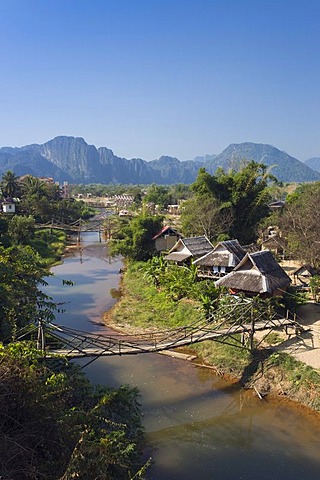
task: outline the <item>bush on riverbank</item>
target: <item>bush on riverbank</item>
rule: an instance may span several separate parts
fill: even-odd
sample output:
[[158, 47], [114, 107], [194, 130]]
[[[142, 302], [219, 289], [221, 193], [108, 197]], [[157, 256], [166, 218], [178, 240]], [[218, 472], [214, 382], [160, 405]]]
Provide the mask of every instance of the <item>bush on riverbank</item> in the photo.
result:
[[60, 260], [62, 256], [66, 246], [67, 240], [67, 236], [66, 232], [62, 230], [52, 229], [42, 229], [36, 231], [33, 239], [29, 242], [32, 247], [37, 251], [42, 258], [45, 264], [50, 266], [54, 264]]
[[116, 389], [93, 386], [80, 371], [78, 367], [59, 359], [42, 361], [41, 353], [24, 341], [5, 347], [0, 346], [0, 421], [0, 477], [15, 480], [57, 479], [70, 480], [76, 478], [91, 479], [95, 478], [123, 480], [128, 480], [140, 469], [139, 461], [143, 439], [137, 390], [127, 387]]

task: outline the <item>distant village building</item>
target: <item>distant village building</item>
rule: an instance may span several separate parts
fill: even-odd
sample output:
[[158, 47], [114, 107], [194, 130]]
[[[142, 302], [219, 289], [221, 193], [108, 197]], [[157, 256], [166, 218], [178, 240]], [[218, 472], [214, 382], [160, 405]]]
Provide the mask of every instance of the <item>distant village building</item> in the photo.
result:
[[243, 293], [249, 296], [259, 295], [263, 297], [282, 295], [291, 282], [290, 278], [274, 258], [271, 252], [266, 250], [250, 254], [248, 253], [234, 269], [232, 272], [216, 281], [214, 285], [221, 287], [225, 287], [229, 289], [230, 293]]
[[169, 226], [164, 226], [153, 238], [154, 241], [155, 239], [155, 246], [156, 250], [160, 252], [170, 250], [177, 242], [182, 236], [178, 231]]
[[[63, 181], [61, 184], [59, 181], [56, 181], [55, 183], [59, 188], [61, 197], [64, 198], [68, 198], [69, 196], [69, 184], [67, 181]], [[79, 196], [78, 194], [78, 198], [80, 198]]]
[[178, 215], [180, 212], [180, 206], [177, 204], [171, 204], [167, 206], [168, 213], [172, 214], [173, 215]]
[[286, 240], [278, 235], [269, 238], [265, 240], [261, 243], [261, 250], [270, 250], [273, 254], [282, 258], [282, 260], [285, 256], [285, 253], [287, 244]]
[[189, 263], [194, 260], [204, 255], [212, 250], [213, 246], [206, 236], [196, 236], [198, 237], [180, 238], [178, 242], [170, 249], [169, 254], [164, 257], [167, 260], [172, 261], [180, 265], [184, 263]]
[[134, 201], [134, 197], [135, 196], [131, 195], [121, 194], [123, 195], [115, 195], [109, 196], [108, 194], [105, 198], [106, 205], [107, 204], [111, 206], [123, 207], [127, 207], [132, 205]]
[[286, 251], [287, 243], [286, 239], [282, 236], [281, 232], [278, 226], [268, 226], [262, 233], [262, 239], [260, 242], [260, 250], [270, 250], [273, 254], [278, 256], [284, 259]]
[[14, 199], [10, 198], [7, 198], [2, 201], [2, 209], [3, 213], [7, 214], [11, 213], [15, 213], [15, 203]]
[[231, 272], [239, 262], [243, 259], [247, 252], [242, 247], [236, 238], [235, 240], [222, 241], [215, 246], [213, 250], [193, 262], [198, 268], [198, 277], [213, 278], [217, 279]]
[[123, 209], [121, 210], [120, 210], [118, 215], [121, 217], [129, 216], [130, 214], [128, 210]]

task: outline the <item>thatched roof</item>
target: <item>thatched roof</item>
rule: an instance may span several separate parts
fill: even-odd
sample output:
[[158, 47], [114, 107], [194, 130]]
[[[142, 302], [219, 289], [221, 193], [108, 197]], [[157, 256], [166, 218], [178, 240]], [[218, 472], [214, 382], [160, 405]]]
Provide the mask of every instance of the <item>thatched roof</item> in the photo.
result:
[[317, 271], [312, 266], [308, 264], [304, 264], [292, 272], [293, 275], [296, 276], [313, 276], [317, 275]]
[[234, 270], [224, 277], [215, 282], [215, 286], [223, 286], [235, 290], [239, 290], [256, 294], [266, 293], [273, 294], [275, 291], [285, 289], [291, 282], [289, 277], [273, 257], [270, 251], [267, 250], [251, 254], [247, 253], [240, 263], [236, 266]]
[[[169, 253], [165, 258], [167, 260], [181, 261], [187, 258], [192, 257], [197, 258], [207, 253], [213, 249], [213, 246], [210, 242], [206, 236], [199, 236], [197, 237], [192, 237], [180, 239], [178, 241], [172, 248]], [[177, 258], [177, 254], [179, 254], [179, 260]], [[185, 257], [183, 259], [181, 254]]]
[[215, 246], [213, 250], [199, 258], [193, 262], [195, 265], [199, 265], [209, 267], [218, 266], [230, 267], [234, 267], [243, 259], [246, 254], [245, 250], [241, 246], [238, 240], [230, 240], [226, 241], [222, 241]]
[[182, 252], [174, 252], [170, 253], [163, 258], [166, 260], [170, 260], [176, 262], [181, 262], [187, 259], [188, 258], [190, 258], [190, 253], [186, 253], [181, 251]]
[[198, 237], [193, 237], [185, 238], [181, 240], [194, 257], [198, 257], [207, 253], [212, 250], [213, 246], [206, 236], [196, 236]]
[[266, 247], [278, 247], [282, 248], [286, 247], [287, 242], [286, 242], [285, 238], [281, 237], [278, 234], [276, 235], [271, 236], [265, 240], [261, 242], [261, 246]]

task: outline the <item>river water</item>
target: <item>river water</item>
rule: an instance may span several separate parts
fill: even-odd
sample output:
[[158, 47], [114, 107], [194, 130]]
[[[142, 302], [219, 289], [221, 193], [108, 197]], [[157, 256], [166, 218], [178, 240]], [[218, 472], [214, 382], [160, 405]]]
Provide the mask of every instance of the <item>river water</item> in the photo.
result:
[[[146, 458], [152, 457], [153, 463], [148, 474], [149, 480], [234, 480], [238, 479], [283, 480], [320, 480], [320, 419], [318, 415], [311, 414], [300, 408], [294, 408], [286, 402], [266, 400], [261, 401], [249, 391], [245, 391], [230, 385], [214, 374], [212, 370], [199, 367], [186, 361], [158, 354], [143, 354], [135, 356], [103, 357], [84, 368], [92, 382], [114, 386], [125, 384], [139, 387], [147, 445]], [[57, 314], [57, 323], [88, 331], [105, 330], [100, 316], [116, 302], [109, 291], [119, 286], [121, 262], [108, 258], [106, 245], [98, 242], [97, 234], [88, 233], [83, 236], [82, 251], [66, 257], [63, 264], [53, 268], [53, 272], [47, 292], [58, 302], [65, 302], [65, 313]], [[62, 279], [74, 280], [75, 286], [62, 286]], [[89, 361], [81, 360], [83, 365]]]

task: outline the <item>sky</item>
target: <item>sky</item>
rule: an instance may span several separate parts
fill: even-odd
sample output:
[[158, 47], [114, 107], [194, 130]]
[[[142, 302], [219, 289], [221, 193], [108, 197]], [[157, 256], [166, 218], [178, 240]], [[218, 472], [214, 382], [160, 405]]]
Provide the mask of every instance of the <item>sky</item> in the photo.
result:
[[218, 154], [231, 143], [252, 142], [270, 144], [301, 160], [320, 155], [320, 0], [39, 0], [0, 0], [0, 146], [20, 146], [32, 143], [43, 143], [59, 135], [83, 137], [87, 143], [110, 148], [119, 156], [149, 160], [168, 155], [184, 160], [207, 154]]

